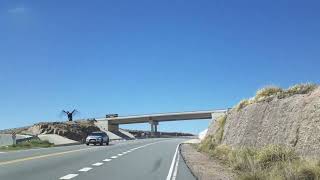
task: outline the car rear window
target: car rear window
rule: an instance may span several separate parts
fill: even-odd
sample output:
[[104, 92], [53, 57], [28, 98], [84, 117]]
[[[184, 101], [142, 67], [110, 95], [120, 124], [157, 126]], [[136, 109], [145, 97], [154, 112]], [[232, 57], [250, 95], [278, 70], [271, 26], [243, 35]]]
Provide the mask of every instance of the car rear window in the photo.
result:
[[105, 136], [105, 134], [103, 133], [92, 133], [89, 135], [94, 136]]

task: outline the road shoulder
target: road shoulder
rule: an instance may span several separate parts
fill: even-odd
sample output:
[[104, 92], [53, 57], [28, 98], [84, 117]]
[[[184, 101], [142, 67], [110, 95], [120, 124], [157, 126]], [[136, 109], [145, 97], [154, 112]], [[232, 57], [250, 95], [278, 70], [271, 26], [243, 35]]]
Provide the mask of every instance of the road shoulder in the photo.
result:
[[192, 145], [188, 144], [182, 144], [181, 147], [181, 154], [183, 157], [187, 165], [195, 176], [199, 179], [204, 180], [228, 180], [235, 179], [236, 175], [234, 174], [230, 168], [223, 165], [217, 160], [213, 159], [206, 155], [197, 151]]

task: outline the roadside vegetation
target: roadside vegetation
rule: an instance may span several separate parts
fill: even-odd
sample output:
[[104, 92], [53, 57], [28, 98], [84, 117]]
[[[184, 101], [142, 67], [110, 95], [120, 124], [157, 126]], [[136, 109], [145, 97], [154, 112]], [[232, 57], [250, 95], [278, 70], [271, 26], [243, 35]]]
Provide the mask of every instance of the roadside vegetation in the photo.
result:
[[224, 164], [231, 167], [238, 175], [238, 179], [243, 180], [312, 180], [316, 180], [320, 179], [320, 161], [312, 160], [308, 160], [298, 156], [293, 150], [288, 148], [276, 145], [271, 145], [261, 148], [245, 148], [233, 149], [228, 146], [223, 144], [219, 145], [214, 142], [212, 144], [212, 137], [209, 137], [198, 146], [198, 150], [209, 154], [213, 158], [218, 160]]
[[283, 89], [279, 87], [275, 86], [268, 86], [257, 91], [255, 97], [249, 99], [245, 99], [239, 102], [235, 107], [237, 111], [239, 111], [251, 104], [259, 102], [263, 102], [267, 101], [268, 102], [276, 98], [281, 99], [289, 97], [298, 94], [307, 94], [311, 92], [316, 89], [318, 85], [311, 83], [307, 83], [303, 84], [300, 84], [292, 86], [287, 89]]
[[[292, 149], [288, 147], [279, 145], [269, 145], [260, 148], [248, 147], [244, 147], [232, 148], [222, 143], [227, 116], [227, 115], [219, 117], [216, 121], [217, 125], [214, 134], [208, 135], [200, 144], [195, 146], [199, 152], [203, 152], [227, 166], [232, 168], [234, 172], [238, 175], [237, 179], [244, 180], [320, 180], [320, 159], [315, 158], [313, 159], [308, 159], [299, 155]], [[307, 94], [316, 89], [318, 85], [308, 83], [306, 84], [301, 84], [290, 87], [288, 89], [284, 89], [274, 86], [269, 86], [257, 91], [256, 96], [250, 99], [243, 100], [235, 107], [237, 111], [239, 111], [249, 105], [255, 103], [268, 101], [268, 102], [276, 98], [280, 99], [289, 97], [298, 94]]]
[[215, 134], [214, 135], [210, 135], [205, 138], [199, 146], [199, 149], [205, 152], [207, 152], [211, 153], [211, 151], [215, 149], [221, 142], [223, 137], [224, 132], [224, 128], [226, 121], [227, 117], [228, 116], [225, 115], [221, 116], [216, 119], [216, 123], [218, 124], [218, 127]]
[[4, 146], [0, 147], [0, 150], [5, 151], [10, 151], [19, 150], [35, 148], [44, 148], [53, 147], [54, 145], [48, 141], [44, 141], [37, 139], [33, 139], [33, 140], [22, 142], [15, 145]]

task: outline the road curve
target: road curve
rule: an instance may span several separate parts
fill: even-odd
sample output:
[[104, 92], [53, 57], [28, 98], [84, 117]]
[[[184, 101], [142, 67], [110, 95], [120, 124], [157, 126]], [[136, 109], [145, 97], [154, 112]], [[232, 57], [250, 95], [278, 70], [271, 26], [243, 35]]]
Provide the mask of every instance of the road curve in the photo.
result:
[[15, 152], [3, 153], [0, 154], [0, 180], [56, 180], [63, 179], [86, 180], [102, 180], [106, 179], [119, 180], [191, 180], [195, 179], [192, 175], [177, 151], [177, 146], [185, 139], [146, 139], [144, 140], [118, 142], [114, 143], [109, 146], [89, 146], [81, 145], [43, 149], [38, 149]]

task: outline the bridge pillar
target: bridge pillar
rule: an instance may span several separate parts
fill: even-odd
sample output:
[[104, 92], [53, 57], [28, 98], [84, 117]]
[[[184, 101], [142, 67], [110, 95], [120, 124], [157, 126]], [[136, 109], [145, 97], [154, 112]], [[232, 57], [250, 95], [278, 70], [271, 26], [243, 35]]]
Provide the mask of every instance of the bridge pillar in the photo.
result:
[[154, 137], [157, 135], [157, 127], [159, 123], [156, 121], [151, 120], [149, 121], [151, 128], [151, 136]]
[[119, 131], [119, 124], [112, 124], [108, 122], [108, 131]]

